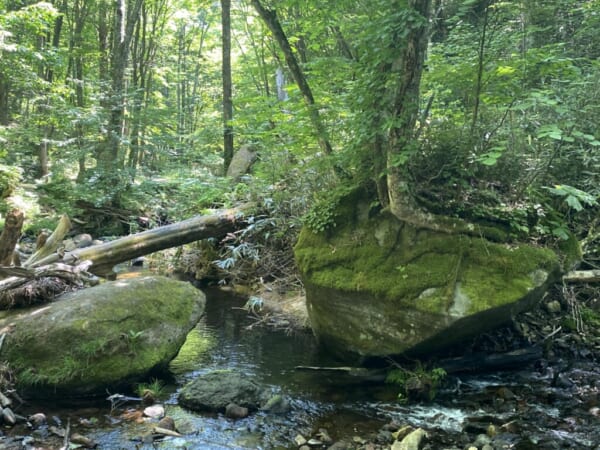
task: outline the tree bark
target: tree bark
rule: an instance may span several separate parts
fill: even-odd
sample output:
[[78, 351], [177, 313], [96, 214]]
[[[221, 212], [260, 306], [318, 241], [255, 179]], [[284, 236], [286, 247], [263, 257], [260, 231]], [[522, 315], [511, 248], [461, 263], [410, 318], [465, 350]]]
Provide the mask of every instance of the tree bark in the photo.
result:
[[223, 95], [223, 124], [224, 150], [223, 154], [224, 158], [224, 174], [226, 174], [233, 157], [234, 149], [234, 140], [233, 129], [231, 123], [233, 119], [232, 84], [231, 57], [231, 0], [221, 0], [222, 26], [222, 73]]
[[0, 236], [0, 265], [7, 266], [12, 265], [15, 247], [21, 235], [22, 226], [24, 221], [24, 214], [21, 210], [14, 209], [7, 214], [4, 227]]
[[419, 107], [419, 89], [428, 41], [428, 24], [431, 6], [431, 0], [409, 0], [409, 5], [414, 11], [415, 19], [412, 23], [406, 36], [396, 36], [393, 43], [398, 51], [398, 59], [393, 63], [392, 71], [397, 80], [390, 110], [393, 125], [389, 130], [389, 136], [387, 154], [387, 180], [390, 210], [398, 219], [414, 223], [426, 223], [430, 221], [427, 215], [418, 207], [409, 191], [409, 176], [406, 162], [412, 151], [410, 146], [415, 144], [415, 125], [417, 120]]

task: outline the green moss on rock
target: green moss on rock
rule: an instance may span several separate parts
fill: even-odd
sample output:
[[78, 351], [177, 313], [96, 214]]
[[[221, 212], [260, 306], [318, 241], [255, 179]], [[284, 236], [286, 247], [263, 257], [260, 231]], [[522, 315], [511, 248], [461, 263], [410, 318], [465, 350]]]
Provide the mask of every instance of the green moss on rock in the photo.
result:
[[124, 280], [119, 280], [65, 295], [49, 305], [12, 315], [1, 320], [0, 327], [11, 326], [11, 331], [2, 349], [1, 357], [7, 361], [16, 374], [18, 387], [31, 395], [48, 395], [55, 393], [75, 395], [105, 392], [107, 388], [127, 384], [143, 377], [151, 371], [165, 368], [184, 342], [187, 332], [196, 324], [204, 308], [204, 295], [189, 284], [161, 277], [141, 277]]
[[[315, 233], [307, 229], [302, 230], [294, 252], [307, 290], [308, 310], [315, 333], [339, 353], [349, 352], [369, 356], [377, 356], [408, 351], [446, 330], [459, 321], [492, 310], [497, 310], [497, 317], [484, 315], [481, 322], [466, 322], [474, 333], [504, 322], [515, 312], [529, 307], [559, 272], [558, 258], [555, 253], [547, 249], [521, 244], [496, 243], [477, 236], [420, 229], [402, 222], [386, 212], [371, 217], [363, 212], [369, 208], [365, 200], [356, 199], [353, 208], [342, 202], [344, 213], [349, 215], [336, 229], [323, 233]], [[445, 335], [446, 344], [456, 340]], [[462, 329], [456, 336], [465, 337]]]

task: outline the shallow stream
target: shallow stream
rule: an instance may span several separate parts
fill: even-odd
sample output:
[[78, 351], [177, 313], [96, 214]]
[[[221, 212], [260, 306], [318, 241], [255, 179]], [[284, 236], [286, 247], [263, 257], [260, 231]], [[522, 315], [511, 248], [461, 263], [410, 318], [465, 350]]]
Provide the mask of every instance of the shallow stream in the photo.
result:
[[[24, 405], [24, 415], [41, 411], [64, 426], [68, 420], [72, 432], [78, 432], [96, 441], [101, 449], [295, 449], [294, 437], [299, 434], [310, 438], [318, 428], [325, 428], [334, 440], [380, 442], [388, 437], [381, 428], [390, 421], [422, 427], [429, 431], [428, 449], [461, 448], [487, 433], [491, 438], [492, 448], [538, 449], [571, 448], [600, 448], [600, 412], [599, 408], [600, 369], [591, 361], [572, 362], [557, 360], [551, 364], [540, 364], [514, 372], [449, 378], [433, 404], [403, 405], [396, 401], [396, 388], [381, 383], [363, 382], [336, 373], [298, 371], [295, 366], [331, 366], [340, 364], [321, 352], [310, 334], [288, 334], [251, 325], [255, 322], [242, 307], [244, 302], [215, 292], [209, 292], [205, 317], [199, 325], [200, 332], [211, 340], [214, 346], [208, 351], [197, 355], [167, 384], [164, 399], [167, 415], [172, 416], [183, 437], [144, 443], [141, 439], [155, 424], [123, 419], [120, 414], [126, 406], [139, 407], [139, 403], [131, 403], [111, 412], [111, 404], [107, 401], [83, 408], [63, 407], [59, 405]], [[256, 413], [247, 418], [235, 421], [219, 415], [200, 414], [187, 411], [177, 406], [177, 390], [198, 374], [217, 369], [234, 370], [271, 387], [274, 393], [282, 393], [290, 399], [291, 410], [284, 414]], [[488, 432], [491, 424], [495, 432]]]

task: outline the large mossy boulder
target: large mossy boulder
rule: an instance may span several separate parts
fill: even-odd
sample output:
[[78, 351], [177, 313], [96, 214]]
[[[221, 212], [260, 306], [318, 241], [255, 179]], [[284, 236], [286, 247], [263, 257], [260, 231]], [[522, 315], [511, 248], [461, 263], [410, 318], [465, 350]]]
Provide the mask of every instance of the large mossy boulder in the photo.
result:
[[[304, 227], [294, 252], [305, 285], [308, 311], [313, 331], [322, 343], [340, 356], [363, 359], [402, 354], [420, 356], [444, 350], [476, 335], [507, 323], [516, 314], [532, 307], [541, 297], [560, 272], [558, 256], [550, 250], [524, 244], [491, 242], [478, 233], [475, 227], [471, 233], [455, 233], [445, 222], [443, 231], [416, 227], [400, 221], [390, 214], [370, 211], [369, 200], [357, 192], [342, 201], [335, 215], [337, 226], [321, 233], [315, 233]], [[503, 233], [487, 229], [485, 233], [498, 237]]]
[[17, 386], [24, 394], [31, 397], [72, 396], [100, 394], [128, 385], [154, 371], [166, 369], [170, 360], [175, 356], [185, 340], [187, 334], [198, 321], [204, 310], [205, 295], [188, 283], [157, 276], [146, 276], [135, 278], [118, 280], [64, 295], [54, 302], [41, 307], [11, 312], [0, 320], [0, 331], [8, 333], [0, 353], [0, 359], [7, 361], [16, 376]]

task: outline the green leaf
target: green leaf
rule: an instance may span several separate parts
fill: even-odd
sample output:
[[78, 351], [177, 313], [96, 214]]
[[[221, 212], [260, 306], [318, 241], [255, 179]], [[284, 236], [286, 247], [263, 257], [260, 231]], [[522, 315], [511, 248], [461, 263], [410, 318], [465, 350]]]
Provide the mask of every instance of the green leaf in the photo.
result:
[[577, 211], [582, 211], [583, 207], [581, 203], [576, 197], [572, 195], [568, 195], [565, 200], [568, 205], [572, 208]]

